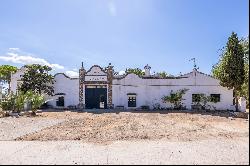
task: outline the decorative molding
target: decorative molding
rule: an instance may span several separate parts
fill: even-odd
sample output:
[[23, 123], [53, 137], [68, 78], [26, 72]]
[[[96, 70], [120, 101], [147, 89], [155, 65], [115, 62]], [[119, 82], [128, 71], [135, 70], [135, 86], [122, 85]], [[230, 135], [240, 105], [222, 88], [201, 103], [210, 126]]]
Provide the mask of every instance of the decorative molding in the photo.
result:
[[108, 81], [84, 81], [84, 82], [85, 85], [98, 84], [96, 85], [101, 84], [103, 85], [104, 84], [108, 84]]
[[58, 95], [67, 95], [64, 93], [56, 93], [55, 96]]
[[[87, 72], [86, 70], [86, 75], [91, 76], [93, 75], [88, 75], [89, 72], [95, 67], [96, 67], [100, 68], [102, 72], [107, 73], [103, 68], [98, 65], [93, 65]], [[94, 76], [95, 76], [95, 75], [94, 74]], [[105, 74], [105, 76], [106, 76], [106, 75]]]
[[84, 109], [84, 105], [85, 97], [84, 89], [85, 73], [86, 72], [85, 69], [84, 70], [83, 65], [79, 70], [79, 107], [80, 109]]
[[112, 97], [112, 88], [113, 74], [114, 73], [113, 66], [112, 67], [111, 62], [107, 68], [106, 67], [107, 71], [107, 75], [108, 89], [108, 100], [107, 107], [111, 109], [115, 106], [113, 106]]

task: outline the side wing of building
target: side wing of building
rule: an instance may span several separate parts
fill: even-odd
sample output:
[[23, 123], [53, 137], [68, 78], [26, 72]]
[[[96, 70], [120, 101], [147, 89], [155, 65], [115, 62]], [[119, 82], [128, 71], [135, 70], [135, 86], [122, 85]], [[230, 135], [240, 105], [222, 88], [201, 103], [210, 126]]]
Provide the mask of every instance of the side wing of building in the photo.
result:
[[219, 85], [219, 81], [205, 74], [201, 73], [197, 71], [194, 71], [181, 77], [161, 79], [149, 78], [141, 78], [134, 74], [130, 74], [120, 79], [113, 79], [113, 102], [114, 106], [124, 106], [125, 108], [129, 108], [129, 104], [131, 101], [135, 101], [136, 105], [132, 105], [136, 107], [145, 106], [150, 106], [151, 110], [155, 104], [165, 108], [171, 106], [171, 104], [163, 103], [161, 98], [165, 95], [170, 95], [171, 90], [175, 91], [186, 88], [188, 90], [184, 96], [184, 105], [190, 110], [193, 103], [192, 98], [193, 94], [200, 94], [213, 95], [219, 97], [219, 102], [215, 103], [208, 103], [220, 110], [229, 109], [234, 109], [233, 102], [233, 91]]

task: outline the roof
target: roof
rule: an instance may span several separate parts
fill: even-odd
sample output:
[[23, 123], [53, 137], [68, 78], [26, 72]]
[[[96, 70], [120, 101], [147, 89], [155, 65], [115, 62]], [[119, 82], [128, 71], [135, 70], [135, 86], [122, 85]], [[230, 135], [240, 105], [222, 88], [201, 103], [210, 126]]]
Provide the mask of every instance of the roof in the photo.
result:
[[[214, 79], [217, 79], [211, 75], [201, 72], [197, 70], [195, 70], [197, 73], [210, 77]], [[191, 72], [181, 75], [182, 78], [184, 76], [185, 78], [185, 76], [190, 74], [194, 72], [192, 70]]]
[[[140, 78], [143, 79], [177, 79], [188, 78], [184, 76], [168, 76], [163, 78], [163, 77], [155, 75], [145, 76], [140, 76], [136, 75]], [[129, 74], [119, 75], [114, 76], [114, 79], [118, 79], [119, 80], [124, 78], [130, 74], [133, 74], [134, 73], [129, 73]]]

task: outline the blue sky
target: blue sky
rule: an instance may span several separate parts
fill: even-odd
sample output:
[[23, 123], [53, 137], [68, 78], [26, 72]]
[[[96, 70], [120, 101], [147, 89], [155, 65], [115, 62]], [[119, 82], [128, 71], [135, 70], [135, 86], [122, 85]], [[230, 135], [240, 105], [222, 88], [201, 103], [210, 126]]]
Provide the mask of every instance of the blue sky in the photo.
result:
[[191, 71], [193, 64], [188, 60], [195, 57], [201, 71], [209, 74], [213, 65], [218, 61], [219, 49], [224, 46], [232, 31], [237, 33], [240, 38], [248, 35], [249, 25], [249, 4], [248, 0], [0, 0], [0, 64], [8, 64], [15, 65], [19, 67], [26, 63], [31, 63], [35, 62], [49, 65], [53, 67], [56, 72], [66, 72], [73, 75], [81, 65], [82, 60], [86, 69], [95, 64], [102, 66], [107, 66], [110, 61], [115, 67], [115, 71], [121, 71], [128, 67], [136, 67], [143, 68], [147, 63], [151, 66], [153, 71], [164, 71], [175, 75], [180, 72], [185, 73]]

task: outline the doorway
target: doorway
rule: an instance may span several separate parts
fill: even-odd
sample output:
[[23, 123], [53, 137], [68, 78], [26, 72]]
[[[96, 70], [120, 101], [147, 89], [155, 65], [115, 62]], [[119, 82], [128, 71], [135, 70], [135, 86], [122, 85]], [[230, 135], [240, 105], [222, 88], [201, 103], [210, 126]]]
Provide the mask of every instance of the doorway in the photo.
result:
[[107, 107], [107, 86], [105, 85], [86, 85], [85, 88], [85, 104], [87, 109], [106, 109]]

